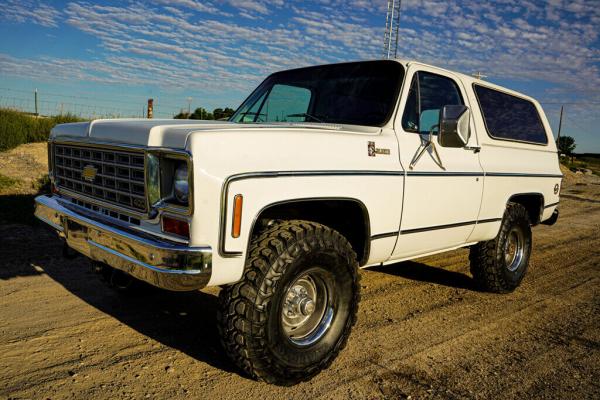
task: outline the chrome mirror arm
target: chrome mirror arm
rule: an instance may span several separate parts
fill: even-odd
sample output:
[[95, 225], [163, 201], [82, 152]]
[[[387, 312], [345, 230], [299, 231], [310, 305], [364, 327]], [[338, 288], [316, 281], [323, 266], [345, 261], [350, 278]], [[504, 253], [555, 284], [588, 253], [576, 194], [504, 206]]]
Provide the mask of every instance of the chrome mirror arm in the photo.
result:
[[445, 171], [441, 158], [433, 141], [433, 130], [438, 127], [437, 123], [430, 128], [428, 136], [424, 145], [416, 155], [411, 162], [408, 169], [412, 170], [416, 164], [429, 147], [431, 147], [436, 156], [437, 160], [433, 160]]

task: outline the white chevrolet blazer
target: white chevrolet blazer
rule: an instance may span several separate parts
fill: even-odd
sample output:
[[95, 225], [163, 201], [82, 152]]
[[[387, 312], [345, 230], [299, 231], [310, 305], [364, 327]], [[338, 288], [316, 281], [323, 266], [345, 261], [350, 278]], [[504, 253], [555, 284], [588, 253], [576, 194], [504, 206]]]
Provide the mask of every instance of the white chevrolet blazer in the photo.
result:
[[310, 378], [329, 365], [343, 348], [355, 323], [359, 297], [359, 267], [386, 264], [469, 246], [471, 273], [480, 287], [493, 292], [511, 292], [524, 278], [532, 247], [532, 227], [540, 223], [553, 224], [557, 219], [561, 177], [555, 143], [547, 120], [538, 102], [527, 96], [471, 77], [413, 61], [381, 60], [309, 67], [274, 73], [256, 88], [228, 121], [150, 120], [118, 119], [59, 125], [52, 131], [49, 143], [51, 194], [36, 197], [36, 216], [55, 229], [64, 240], [66, 255], [77, 252], [89, 257], [111, 286], [124, 290], [140, 280], [168, 290], [195, 290], [208, 286], [221, 286], [218, 322], [224, 348], [233, 361], [251, 377], [287, 386]]

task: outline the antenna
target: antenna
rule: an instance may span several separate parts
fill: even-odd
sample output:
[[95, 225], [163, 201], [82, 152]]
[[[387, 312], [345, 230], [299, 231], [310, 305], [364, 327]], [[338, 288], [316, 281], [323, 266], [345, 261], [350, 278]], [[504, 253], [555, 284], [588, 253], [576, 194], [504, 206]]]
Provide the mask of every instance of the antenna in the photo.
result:
[[386, 26], [384, 36], [384, 41], [383, 58], [389, 59], [390, 58], [397, 58], [397, 52], [399, 36], [398, 33], [399, 27], [401, 0], [388, 0], [388, 3], [386, 19]]

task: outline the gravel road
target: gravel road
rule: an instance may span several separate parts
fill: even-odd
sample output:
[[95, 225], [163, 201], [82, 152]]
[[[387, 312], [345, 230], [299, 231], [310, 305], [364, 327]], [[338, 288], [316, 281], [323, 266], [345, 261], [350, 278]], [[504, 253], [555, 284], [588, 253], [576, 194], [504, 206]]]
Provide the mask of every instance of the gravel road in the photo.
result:
[[584, 177], [563, 188], [560, 220], [554, 227], [534, 227], [534, 249], [527, 277], [521, 287], [510, 295], [483, 294], [475, 288], [468, 271], [468, 250], [463, 250], [362, 271], [363, 298], [357, 323], [348, 345], [331, 367], [309, 382], [288, 388], [267, 385], [246, 378], [228, 362], [220, 347], [215, 326], [216, 289], [190, 293], [172, 293], [151, 290], [136, 296], [124, 296], [104, 286], [85, 259], [63, 260], [59, 241], [40, 225], [0, 224], [0, 398], [62, 399], [67, 398], [105, 399], [110, 398], [304, 399], [497, 398], [600, 398], [600, 178]]

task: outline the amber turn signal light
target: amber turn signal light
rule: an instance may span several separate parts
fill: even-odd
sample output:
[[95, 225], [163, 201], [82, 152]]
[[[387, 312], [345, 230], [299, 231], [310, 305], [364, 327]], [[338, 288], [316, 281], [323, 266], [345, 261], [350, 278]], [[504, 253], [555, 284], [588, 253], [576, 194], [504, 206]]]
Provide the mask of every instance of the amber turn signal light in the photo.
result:
[[166, 216], [162, 216], [162, 228], [163, 232], [173, 234], [189, 239], [190, 235], [189, 230], [189, 225], [187, 221], [185, 221], [173, 218]]
[[240, 236], [241, 228], [242, 211], [243, 201], [243, 197], [240, 193], [234, 197], [233, 217], [232, 226], [232, 237], [237, 238]]

